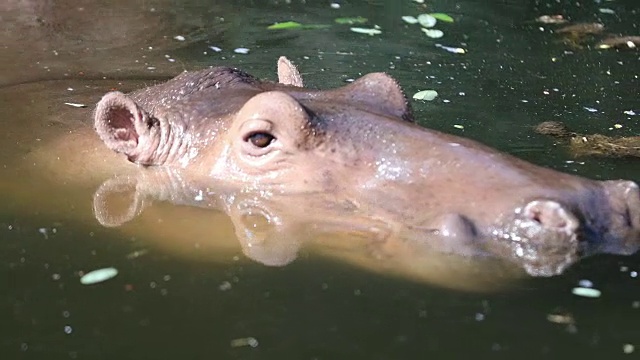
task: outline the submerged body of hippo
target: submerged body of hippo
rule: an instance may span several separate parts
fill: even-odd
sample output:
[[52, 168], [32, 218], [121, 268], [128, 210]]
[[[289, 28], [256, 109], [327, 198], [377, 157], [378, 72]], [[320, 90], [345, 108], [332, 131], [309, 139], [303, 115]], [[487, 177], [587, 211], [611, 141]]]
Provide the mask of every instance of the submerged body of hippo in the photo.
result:
[[236, 189], [238, 194], [252, 193], [261, 198], [291, 196], [290, 210], [302, 212], [313, 218], [315, 201], [321, 198], [362, 216], [354, 228], [383, 223], [382, 232], [411, 234], [405, 238], [413, 245], [468, 256], [491, 256], [515, 262], [532, 275], [547, 276], [558, 274], [580, 258], [597, 253], [631, 254], [640, 246], [640, 195], [637, 184], [630, 181], [594, 181], [539, 167], [466, 139], [426, 129], [414, 124], [405, 96], [392, 78], [382, 73], [369, 74], [342, 88], [321, 91], [304, 88], [298, 71], [283, 57], [279, 63], [280, 83], [263, 82], [240, 71], [228, 68], [215, 68], [182, 74], [168, 82], [126, 95], [119, 92], [107, 93], [98, 104], [95, 113], [95, 129], [108, 147], [127, 156], [130, 161], [144, 166], [171, 169], [187, 182], [208, 190], [217, 186]]

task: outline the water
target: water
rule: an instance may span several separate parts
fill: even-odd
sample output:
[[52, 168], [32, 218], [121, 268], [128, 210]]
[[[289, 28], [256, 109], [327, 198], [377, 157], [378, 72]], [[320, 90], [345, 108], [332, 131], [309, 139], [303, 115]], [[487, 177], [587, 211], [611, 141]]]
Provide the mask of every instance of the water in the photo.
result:
[[[525, 279], [514, 283], [494, 272], [489, 279], [456, 269], [465, 264], [436, 264], [426, 279], [401, 269], [399, 265], [380, 269], [375, 261], [359, 258], [362, 245], [304, 248], [297, 259], [285, 267], [269, 267], [245, 257], [232, 221], [222, 212], [158, 202], [147, 203], [139, 216], [121, 227], [102, 227], [94, 216], [92, 200], [95, 190], [116, 171], [100, 166], [103, 153], [80, 135], [90, 128], [91, 105], [110, 89], [130, 90], [167, 78], [184, 69], [195, 69], [214, 64], [235, 65], [257, 76], [274, 79], [275, 61], [282, 54], [297, 62], [309, 87], [329, 88], [371, 71], [387, 71], [397, 79], [408, 94], [431, 87], [440, 93], [439, 101], [411, 103], [422, 125], [474, 138], [533, 162], [593, 178], [627, 178], [640, 181], [640, 167], [635, 159], [581, 159], [576, 163], [553, 141], [533, 134], [530, 127], [544, 120], [561, 119], [576, 130], [624, 135], [638, 134], [638, 117], [624, 114], [625, 109], [638, 112], [638, 53], [568, 49], [554, 35], [531, 22], [536, 16], [561, 12], [578, 22], [600, 20], [614, 33], [636, 34], [637, 5], [632, 0], [600, 3], [430, 1], [428, 9], [448, 13], [459, 21], [439, 27], [447, 34], [439, 43], [467, 48], [467, 55], [451, 54], [437, 48], [416, 27], [403, 24], [399, 17], [424, 12], [411, 1], [343, 2], [340, 9], [331, 9], [326, 1], [258, 2], [154, 1], [120, 2], [111, 7], [90, 3], [9, 1], [0, 6], [2, 25], [0, 120], [4, 125], [0, 140], [0, 258], [4, 271], [0, 300], [4, 314], [0, 331], [2, 359], [135, 358], [232, 358], [379, 359], [548, 356], [593, 358], [634, 356], [640, 349], [639, 257], [600, 256], [580, 262], [562, 276], [549, 279]], [[372, 37], [351, 33], [345, 25], [321, 30], [270, 32], [264, 28], [275, 21], [293, 20], [310, 24], [325, 24], [340, 16], [363, 16], [382, 27], [383, 35]], [[115, 279], [93, 286], [80, 285], [80, 274], [111, 265], [120, 271]], [[604, 294], [598, 299], [579, 298], [570, 293], [582, 278], [590, 280]], [[600, 14], [599, 7], [613, 8], [617, 15]], [[250, 48], [249, 55], [234, 54], [237, 47]], [[352, 233], [332, 243], [358, 240]], [[511, 285], [486, 294], [477, 289], [499, 288], [503, 283]], [[87, 108], [73, 108], [64, 102], [88, 104]], [[116, 200], [126, 205], [132, 200], [124, 194]], [[65, 148], [86, 150], [79, 153], [59, 152]], [[618, 122], [623, 129], [607, 130]], [[208, 46], [223, 48], [218, 54]], [[51, 153], [66, 155], [51, 159]]]

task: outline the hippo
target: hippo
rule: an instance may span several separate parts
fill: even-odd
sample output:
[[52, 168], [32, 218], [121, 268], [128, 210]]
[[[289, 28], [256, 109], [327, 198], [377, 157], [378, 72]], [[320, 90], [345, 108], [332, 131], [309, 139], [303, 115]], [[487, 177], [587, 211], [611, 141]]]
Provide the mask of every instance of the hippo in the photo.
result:
[[523, 269], [531, 276], [551, 276], [560, 274], [579, 259], [598, 253], [633, 254], [640, 248], [640, 192], [636, 182], [621, 180], [596, 181], [540, 167], [472, 140], [428, 129], [416, 124], [407, 98], [396, 81], [386, 73], [370, 73], [342, 87], [324, 90], [306, 88], [296, 67], [283, 56], [278, 62], [278, 82], [262, 81], [238, 69], [218, 67], [183, 73], [166, 82], [126, 94], [116, 91], [109, 92], [98, 102], [94, 114], [94, 128], [106, 146], [146, 171], [164, 169], [192, 189], [233, 189], [232, 194], [250, 194], [257, 200], [275, 198], [292, 212], [311, 217], [336, 207], [360, 215], [349, 226], [367, 228], [370, 223], [382, 222], [380, 241], [386, 241], [386, 233], [403, 234], [413, 248], [429, 248], [473, 258], [490, 257], [503, 259]]

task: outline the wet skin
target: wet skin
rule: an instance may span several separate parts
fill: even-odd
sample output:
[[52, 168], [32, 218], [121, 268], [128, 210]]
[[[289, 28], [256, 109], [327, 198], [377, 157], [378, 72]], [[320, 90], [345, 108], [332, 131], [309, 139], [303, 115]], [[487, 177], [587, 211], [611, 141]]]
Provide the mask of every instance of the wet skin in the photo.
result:
[[228, 68], [215, 68], [185, 73], [163, 84], [136, 91], [128, 95], [118, 92], [107, 93], [98, 104], [95, 113], [95, 129], [107, 146], [140, 166], [165, 168], [185, 179], [179, 187], [206, 189], [218, 187], [235, 189], [236, 193], [257, 193], [263, 199], [296, 196], [296, 206], [313, 212], [318, 198], [327, 198], [362, 215], [350, 225], [365, 228], [379, 220], [384, 224], [384, 232], [409, 234], [413, 245], [470, 256], [492, 256], [515, 262], [533, 276], [557, 275], [580, 258], [597, 253], [632, 254], [640, 246], [640, 195], [637, 184], [630, 181], [593, 181], [533, 165], [470, 140], [423, 128], [413, 123], [411, 110], [402, 91], [392, 78], [382, 73], [369, 74], [344, 87], [330, 90], [303, 89], [300, 74], [286, 59], [281, 58], [278, 66], [280, 83], [263, 82], [243, 72]]

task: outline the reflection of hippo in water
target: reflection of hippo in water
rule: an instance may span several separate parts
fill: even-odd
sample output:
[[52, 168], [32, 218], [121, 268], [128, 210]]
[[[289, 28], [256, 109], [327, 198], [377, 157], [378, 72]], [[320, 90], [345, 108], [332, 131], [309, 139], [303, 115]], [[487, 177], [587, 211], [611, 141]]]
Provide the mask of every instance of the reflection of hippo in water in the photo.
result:
[[378, 220], [423, 236], [421, 245], [471, 255], [487, 254], [508, 259], [521, 265], [532, 275], [547, 276], [557, 274], [581, 257], [600, 252], [627, 254], [635, 252], [640, 244], [640, 194], [637, 185], [630, 181], [593, 181], [539, 167], [466, 139], [422, 128], [412, 123], [412, 114], [405, 97], [394, 80], [382, 72], [369, 74], [344, 87], [322, 91], [303, 88], [301, 79], [295, 68], [283, 57], [279, 64], [280, 84], [262, 82], [240, 71], [227, 68], [215, 68], [183, 74], [168, 82], [126, 95], [118, 92], [107, 93], [98, 104], [95, 114], [95, 129], [108, 147], [127, 156], [130, 161], [146, 166], [162, 166], [172, 169], [202, 188], [215, 187], [231, 188], [240, 193], [254, 193], [264, 198], [292, 196], [291, 207], [299, 206], [304, 212], [300, 216], [312, 217], [317, 199], [330, 199], [365, 216], [356, 227]]

